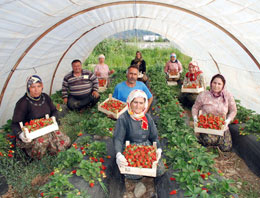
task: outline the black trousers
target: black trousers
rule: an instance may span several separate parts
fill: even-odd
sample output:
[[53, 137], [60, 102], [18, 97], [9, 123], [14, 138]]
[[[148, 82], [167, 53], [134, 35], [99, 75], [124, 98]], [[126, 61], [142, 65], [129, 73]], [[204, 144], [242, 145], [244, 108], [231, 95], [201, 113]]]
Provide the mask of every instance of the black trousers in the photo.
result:
[[95, 106], [95, 104], [99, 101], [100, 97], [96, 98], [91, 94], [93, 93], [88, 93], [90, 94], [86, 94], [81, 96], [75, 96], [69, 95], [68, 100], [68, 101], [67, 105], [70, 110], [80, 110], [85, 107], [91, 107]]

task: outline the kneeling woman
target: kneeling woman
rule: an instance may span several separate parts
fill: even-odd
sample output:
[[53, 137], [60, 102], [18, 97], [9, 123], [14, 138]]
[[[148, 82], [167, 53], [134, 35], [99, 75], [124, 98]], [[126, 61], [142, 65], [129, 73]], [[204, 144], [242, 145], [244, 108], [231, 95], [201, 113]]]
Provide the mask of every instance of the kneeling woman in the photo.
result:
[[47, 113], [50, 117], [53, 116], [57, 117], [57, 112], [56, 108], [53, 104], [50, 97], [46, 94], [42, 92], [43, 88], [43, 84], [41, 79], [38, 75], [33, 75], [28, 78], [27, 82], [27, 86], [25, 95], [21, 98], [19, 100], [16, 104], [12, 120], [12, 130], [16, 138], [16, 145], [21, 148], [25, 150], [26, 152], [31, 158], [40, 159], [48, 152], [53, 155], [58, 153], [58, 152], [66, 149], [70, 144], [70, 138], [61, 132], [59, 131], [55, 131], [32, 140], [25, 137], [20, 128], [19, 122], [23, 122], [23, 124], [32, 120], [37, 119], [44, 118]]
[[[113, 138], [116, 156], [116, 161], [119, 166], [127, 166], [128, 164], [126, 159], [122, 153], [124, 149], [125, 145], [125, 141], [130, 141], [130, 144], [141, 145], [152, 145], [153, 141], [157, 143], [157, 149], [156, 153], [158, 158], [162, 157], [161, 156], [162, 149], [160, 148], [160, 144], [158, 138], [158, 134], [157, 129], [154, 122], [149, 114], [145, 114], [147, 110], [148, 106], [148, 100], [146, 95], [144, 91], [138, 90], [133, 90], [129, 95], [127, 100], [128, 110], [120, 116], [117, 121]], [[157, 168], [157, 176], [161, 176], [165, 171], [164, 166], [161, 159], [160, 159]], [[129, 179], [137, 179], [142, 178], [142, 176], [134, 175], [124, 175]]]
[[205, 91], [199, 94], [192, 108], [192, 115], [195, 123], [198, 121], [197, 115], [198, 116], [200, 109], [202, 112], [202, 114], [212, 114], [216, 116], [226, 116], [225, 125], [228, 129], [224, 132], [224, 136], [211, 135], [207, 134], [200, 134], [198, 138], [203, 145], [208, 146], [218, 146], [223, 151], [230, 151], [232, 148], [232, 141], [230, 132], [228, 128], [228, 124], [235, 118], [237, 111], [236, 105], [235, 101], [233, 97], [228, 91], [224, 89], [226, 81], [224, 77], [220, 74], [216, 74], [216, 75], [212, 77], [210, 84], [210, 91]]

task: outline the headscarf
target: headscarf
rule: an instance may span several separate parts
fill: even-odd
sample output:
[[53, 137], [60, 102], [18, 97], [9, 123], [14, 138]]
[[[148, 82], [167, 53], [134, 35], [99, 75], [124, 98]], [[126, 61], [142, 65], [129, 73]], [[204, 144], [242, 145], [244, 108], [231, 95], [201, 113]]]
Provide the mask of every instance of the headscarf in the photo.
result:
[[100, 54], [98, 58], [98, 59], [102, 58], [106, 59], [105, 58], [104, 54]]
[[195, 73], [186, 72], [188, 73], [186, 73], [186, 77], [190, 79], [190, 81], [196, 81], [198, 76], [202, 73], [203, 73], [200, 69], [197, 62], [196, 61], [192, 61], [189, 63], [189, 67], [194, 67], [195, 69]]
[[[175, 53], [171, 53], [170, 56], [170, 61], [173, 63], [178, 62], [177, 57]], [[171, 57], [175, 57], [175, 60], [173, 61], [172, 62]]]
[[[129, 114], [131, 118], [138, 121], [142, 121], [142, 126], [141, 124], [142, 129], [147, 130], [148, 130], [148, 121], [145, 115], [145, 113], [148, 107], [148, 101], [147, 96], [145, 92], [141, 90], [133, 90], [129, 95], [127, 99], [128, 111]], [[141, 97], [145, 99], [145, 106], [143, 111], [139, 114], [134, 113], [132, 109], [131, 108], [131, 103], [136, 97]]]
[[[221, 97], [223, 97], [224, 102], [226, 101], [225, 97], [226, 98], [225, 94], [226, 96], [225, 85], [226, 81], [223, 75], [219, 74], [217, 74], [213, 76], [210, 82], [210, 92], [212, 96], [216, 98]], [[219, 94], [215, 94], [212, 90], [212, 83], [215, 78], [219, 78], [221, 79], [223, 83], [223, 87]]]
[[32, 84], [37, 83], [42, 83], [42, 79], [37, 75], [33, 75], [29, 77], [28, 77], [26, 81], [26, 91], [27, 95], [30, 99], [38, 101], [39, 99], [40, 101], [41, 95], [38, 97], [32, 97], [30, 94], [29, 88], [30, 88]]

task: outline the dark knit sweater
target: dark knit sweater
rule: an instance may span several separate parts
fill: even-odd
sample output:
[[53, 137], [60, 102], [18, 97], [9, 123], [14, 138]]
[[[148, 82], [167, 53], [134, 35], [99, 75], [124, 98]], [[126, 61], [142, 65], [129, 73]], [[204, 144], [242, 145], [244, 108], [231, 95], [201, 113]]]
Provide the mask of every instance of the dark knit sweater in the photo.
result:
[[42, 92], [41, 98], [39, 101], [35, 101], [29, 98], [26, 94], [21, 98], [19, 100], [16, 104], [12, 120], [12, 125], [11, 125], [14, 135], [17, 136], [20, 134], [21, 130], [19, 123], [19, 122], [23, 122], [24, 125], [26, 123], [24, 122], [29, 122], [30, 120], [42, 118], [48, 113], [50, 117], [54, 115], [57, 119], [57, 112], [56, 108], [53, 104], [50, 97], [46, 94]]

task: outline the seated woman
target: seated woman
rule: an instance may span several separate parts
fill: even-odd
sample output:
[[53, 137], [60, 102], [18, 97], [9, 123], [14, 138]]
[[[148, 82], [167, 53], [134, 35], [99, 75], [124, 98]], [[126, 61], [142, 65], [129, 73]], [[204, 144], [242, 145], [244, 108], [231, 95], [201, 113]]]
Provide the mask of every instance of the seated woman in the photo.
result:
[[202, 112], [202, 114], [212, 114], [216, 116], [226, 116], [225, 125], [228, 129], [224, 132], [224, 136], [211, 135], [207, 134], [199, 134], [198, 138], [201, 143], [206, 146], [218, 146], [223, 151], [230, 151], [232, 148], [232, 141], [230, 132], [228, 128], [228, 124], [233, 120], [236, 115], [237, 111], [236, 105], [235, 101], [233, 97], [225, 88], [225, 84], [226, 82], [224, 77], [220, 74], [216, 74], [216, 75], [212, 77], [210, 84], [210, 91], [205, 91], [199, 94], [192, 108], [192, 114], [195, 124], [198, 120], [197, 116], [198, 116], [200, 109]]
[[143, 60], [142, 55], [140, 51], [137, 51], [136, 54], [135, 60], [134, 58], [131, 62], [131, 65], [137, 65], [137, 66], [139, 69], [139, 73], [142, 73], [143, 75], [140, 79], [138, 76], [138, 81], [141, 81], [145, 83], [147, 82], [148, 78], [146, 74], [146, 62]]
[[171, 53], [170, 58], [170, 59], [166, 64], [164, 70], [164, 71], [166, 74], [167, 81], [176, 81], [180, 79], [178, 78], [169, 78], [169, 75], [177, 75], [181, 73], [182, 73], [183, 70], [181, 62], [177, 59], [177, 57], [175, 53]]
[[[191, 61], [188, 68], [189, 70], [189, 72], [187, 72], [184, 78], [183, 85], [183, 87], [189, 88], [193, 86], [194, 85], [198, 85], [196, 86], [203, 87], [205, 91], [206, 89], [206, 84], [204, 79], [203, 72], [199, 69], [198, 65], [195, 61]], [[181, 93], [179, 100], [187, 107], [191, 108], [195, 101], [198, 95], [197, 93]]]
[[189, 72], [187, 72], [184, 78], [183, 87], [192, 86], [194, 84], [200, 87], [203, 87], [205, 91], [206, 90], [206, 86], [203, 74], [204, 73], [200, 70], [198, 65], [197, 62], [193, 61], [192, 60], [189, 64]]
[[[126, 159], [122, 153], [124, 149], [126, 140], [130, 141], [130, 144], [143, 145], [152, 145], [153, 141], [157, 143], [157, 149], [156, 153], [158, 158], [162, 157], [161, 156], [162, 149], [160, 148], [160, 144], [158, 138], [158, 133], [155, 125], [152, 119], [149, 114], [144, 113], [148, 107], [148, 103], [147, 96], [142, 90], [133, 90], [128, 97], [127, 102], [128, 107], [128, 111], [122, 114], [117, 121], [114, 133], [113, 140], [115, 149], [116, 157], [116, 163], [120, 166], [127, 166], [128, 164]], [[160, 159], [157, 168], [157, 176], [163, 175], [165, 171], [164, 166], [161, 159]], [[126, 178], [131, 179], [137, 179], [142, 178], [142, 176], [136, 175], [125, 175]]]
[[114, 70], [109, 70], [109, 69], [108, 65], [104, 63], [105, 61], [105, 57], [102, 53], [98, 58], [99, 62], [95, 67], [94, 72], [97, 77], [99, 78], [97, 79], [104, 79], [108, 81], [109, 77], [109, 75], [113, 74], [114, 72]]
[[57, 120], [57, 109], [53, 104], [50, 97], [46, 94], [42, 92], [43, 88], [43, 84], [41, 79], [38, 75], [33, 75], [28, 78], [27, 83], [26, 92], [24, 96], [17, 102], [15, 107], [11, 125], [13, 133], [16, 137], [16, 145], [26, 151], [27, 154], [32, 158], [36, 159], [40, 159], [48, 152], [53, 155], [65, 149], [70, 146], [70, 138], [61, 132], [59, 131], [55, 131], [32, 140], [26, 137], [25, 136], [20, 127], [19, 122], [23, 122], [23, 125], [31, 120], [35, 119], [44, 118], [47, 113], [50, 117], [55, 116]]

